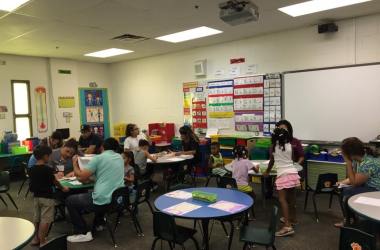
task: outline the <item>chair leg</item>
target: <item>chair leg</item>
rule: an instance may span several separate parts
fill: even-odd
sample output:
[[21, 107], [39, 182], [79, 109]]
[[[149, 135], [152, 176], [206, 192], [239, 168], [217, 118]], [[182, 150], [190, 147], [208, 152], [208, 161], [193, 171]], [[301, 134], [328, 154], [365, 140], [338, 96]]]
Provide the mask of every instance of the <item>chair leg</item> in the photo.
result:
[[332, 191], [330, 194], [329, 205], [329, 209], [331, 209], [333, 196], [333, 195]]
[[30, 191], [30, 187], [28, 187], [28, 189], [24, 197], [24, 199], [26, 199]]
[[13, 204], [16, 209], [17, 211], [18, 209], [18, 208], [15, 202], [9, 193], [6, 193], [9, 198]]
[[246, 250], [248, 246], [248, 243], [246, 241], [243, 246], [243, 250]]
[[150, 200], [146, 200], [147, 203], [152, 214], [153, 214], [154, 211], [152, 206], [149, 201]]
[[318, 212], [317, 210], [316, 201], [315, 197], [316, 199], [316, 193], [314, 193], [312, 197], [314, 209], [315, 217], [316, 217], [316, 221], [319, 222]]
[[306, 210], [308, 201], [309, 191], [310, 190], [306, 189], [305, 199], [304, 204], [304, 210]]
[[131, 215], [134, 217], [134, 220], [137, 227], [139, 236], [144, 236], [142, 229], [137, 217], [136, 218], [136, 214]]
[[275, 250], [276, 250], [276, 249], [275, 245], [272, 245], [272, 249]]
[[155, 246], [157, 242], [159, 239], [160, 238], [155, 238], [152, 244], [151, 249], [152, 250], [156, 249], [155, 248]]
[[3, 202], [6, 207], [8, 207], [7, 203], [5, 201], [1, 195], [0, 194], [0, 198], [2, 202]]
[[17, 197], [18, 196], [19, 196], [25, 183], [27, 179], [24, 179], [18, 191]]
[[174, 250], [174, 249], [170, 241], [168, 241], [168, 245], [169, 243], [170, 250]]
[[228, 246], [228, 250], [232, 249], [231, 248], [232, 241], [234, 233], [234, 225], [232, 221], [229, 221], [231, 229], [230, 230], [229, 239]]
[[225, 233], [226, 237], [229, 237], [229, 235], [225, 226], [224, 222], [222, 221], [220, 221], [220, 222]]
[[112, 241], [114, 245], [114, 247], [117, 247], [115, 240], [114, 234], [113, 232], [110, 224], [107, 217], [105, 217], [106, 226], [110, 234]]
[[120, 212], [118, 213], [117, 214], [114, 227], [113, 229], [113, 233], [115, 233], [117, 228], [120, 223], [121, 212], [120, 214]]
[[211, 176], [208, 176], [206, 182], [205, 187], [208, 187], [210, 179], [211, 179]]
[[195, 238], [193, 236], [189, 238], [193, 241], [196, 248], [196, 250], [197, 250], [201, 249], [199, 247], [199, 245]]

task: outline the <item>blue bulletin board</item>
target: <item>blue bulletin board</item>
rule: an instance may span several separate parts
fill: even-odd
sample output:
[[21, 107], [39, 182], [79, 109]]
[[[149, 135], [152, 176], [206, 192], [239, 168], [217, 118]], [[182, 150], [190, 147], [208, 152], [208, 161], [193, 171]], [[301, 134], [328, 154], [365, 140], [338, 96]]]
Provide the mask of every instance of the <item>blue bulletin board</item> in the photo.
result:
[[107, 89], [103, 88], [79, 88], [80, 114], [80, 119], [81, 125], [86, 124], [91, 125], [93, 132], [99, 135], [104, 138], [108, 138], [110, 135], [109, 112], [108, 97]]

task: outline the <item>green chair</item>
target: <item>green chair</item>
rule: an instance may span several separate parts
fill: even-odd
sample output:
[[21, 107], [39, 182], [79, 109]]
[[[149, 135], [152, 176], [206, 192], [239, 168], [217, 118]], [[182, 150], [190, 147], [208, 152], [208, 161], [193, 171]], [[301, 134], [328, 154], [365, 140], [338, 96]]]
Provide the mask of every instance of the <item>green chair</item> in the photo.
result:
[[180, 245], [184, 250], [184, 243], [189, 239], [193, 241], [197, 250], [199, 250], [199, 245], [194, 236], [197, 231], [193, 229], [177, 225], [176, 225], [174, 217], [161, 212], [153, 212], [153, 229], [155, 238], [152, 245], [151, 249], [154, 250], [157, 242], [159, 240], [167, 241], [171, 250], [173, 250], [176, 244]]
[[18, 208], [16, 204], [11, 196], [8, 192], [10, 188], [10, 179], [9, 172], [7, 171], [3, 171], [1, 172], [0, 173], [0, 198], [5, 205], [7, 207], [8, 207], [7, 203], [5, 201], [2, 197], [1, 194], [4, 193], [6, 194], [13, 204], [16, 209], [18, 210]]
[[67, 235], [62, 235], [52, 239], [38, 249], [42, 250], [67, 250]]
[[272, 213], [269, 225], [268, 227], [257, 227], [250, 225], [243, 227], [240, 234], [240, 241], [244, 242], [244, 245], [243, 250], [250, 246], [250, 247], [254, 245], [260, 245], [264, 246], [268, 249], [270, 246], [274, 250], [276, 250], [276, 247], [274, 245], [276, 228], [278, 217], [278, 207], [274, 206], [272, 210]]
[[358, 248], [361, 247], [360, 249], [365, 250], [375, 250], [376, 248], [376, 240], [375, 236], [354, 228], [344, 227], [342, 227], [340, 231], [340, 233], [339, 250], [354, 249], [355, 244]]

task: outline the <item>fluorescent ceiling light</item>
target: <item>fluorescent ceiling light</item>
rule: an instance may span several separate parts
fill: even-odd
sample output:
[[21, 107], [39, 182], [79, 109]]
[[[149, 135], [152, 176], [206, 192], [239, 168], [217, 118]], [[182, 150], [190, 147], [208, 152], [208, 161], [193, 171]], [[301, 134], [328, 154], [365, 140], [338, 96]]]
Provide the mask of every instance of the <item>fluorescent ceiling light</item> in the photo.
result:
[[294, 17], [300, 16], [304, 15], [323, 11], [337, 8], [352, 5], [370, 1], [373, 1], [371, 0], [311, 0], [313, 1], [309, 1], [280, 8], [278, 10], [287, 14]]
[[107, 49], [99, 51], [86, 54], [85, 55], [85, 56], [94, 57], [105, 58], [119, 55], [124, 54], [130, 53], [134, 52], [134, 51], [122, 49], [114, 48], [109, 48], [111, 49]]
[[183, 31], [167, 35], [155, 38], [156, 39], [169, 42], [176, 43], [195, 39], [213, 35], [217, 34], [222, 33], [222, 31], [211, 28], [205, 26], [201, 26], [203, 27], [200, 27]]
[[30, 0], [0, 0], [0, 10], [11, 12]]

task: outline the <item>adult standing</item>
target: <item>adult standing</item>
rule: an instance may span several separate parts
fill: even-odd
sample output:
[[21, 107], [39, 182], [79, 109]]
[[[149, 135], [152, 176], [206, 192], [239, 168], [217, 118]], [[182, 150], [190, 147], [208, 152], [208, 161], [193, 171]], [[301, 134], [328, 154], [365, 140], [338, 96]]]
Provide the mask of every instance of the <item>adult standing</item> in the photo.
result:
[[81, 128], [81, 135], [79, 139], [79, 147], [83, 149], [85, 154], [96, 154], [100, 153], [100, 148], [102, 144], [102, 138], [98, 135], [94, 133], [89, 125], [82, 125]]
[[151, 143], [150, 139], [148, 135], [143, 133], [140, 133], [140, 130], [136, 124], [128, 124], [126, 128], [126, 138], [124, 142], [124, 151], [133, 151], [138, 150], [139, 146], [139, 141], [142, 140], [147, 140], [151, 145]]
[[351, 212], [348, 206], [348, 199], [354, 195], [366, 192], [379, 191], [380, 189], [380, 163], [379, 159], [375, 158], [375, 154], [372, 149], [365, 147], [364, 143], [354, 136], [343, 140], [341, 148], [346, 165], [348, 178], [337, 183], [342, 184], [350, 185], [350, 187], [346, 187], [342, 189], [341, 194], [342, 210], [344, 217], [344, 221], [340, 223], [336, 223], [335, 226], [338, 227], [344, 226], [345, 223], [350, 223], [350, 218], [352, 218]]
[[87, 166], [82, 169], [79, 168], [77, 156], [74, 157], [73, 163], [75, 176], [82, 182], [88, 182], [93, 175], [96, 179], [93, 193], [83, 193], [69, 196], [66, 202], [67, 208], [74, 226], [74, 234], [66, 239], [70, 242], [85, 242], [93, 240], [92, 234], [82, 216], [82, 212], [83, 210], [95, 212], [95, 218], [94, 223], [97, 228], [104, 226], [104, 213], [99, 212], [99, 208], [100, 208], [111, 203], [112, 194], [116, 189], [124, 186], [124, 162], [120, 154], [117, 153], [119, 149], [119, 144], [115, 138], [109, 138], [104, 141], [101, 154], [94, 157]]

